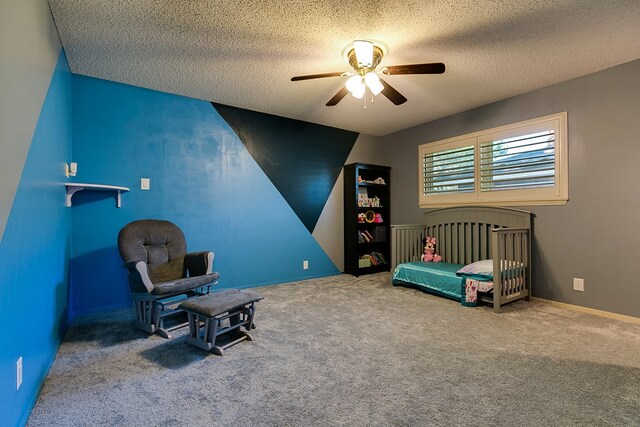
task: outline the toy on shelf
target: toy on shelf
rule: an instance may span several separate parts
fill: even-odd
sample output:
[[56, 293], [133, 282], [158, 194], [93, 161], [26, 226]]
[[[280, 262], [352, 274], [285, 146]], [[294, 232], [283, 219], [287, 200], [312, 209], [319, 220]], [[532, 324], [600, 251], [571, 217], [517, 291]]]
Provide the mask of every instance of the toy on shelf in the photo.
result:
[[358, 183], [376, 184], [381, 185], [386, 185], [386, 184], [385, 180], [381, 177], [379, 177], [373, 180], [363, 180], [361, 176], [358, 176]]
[[383, 223], [383, 219], [381, 214], [380, 213], [376, 213], [373, 222], [376, 223]]
[[368, 223], [373, 223], [375, 220], [375, 212], [371, 210], [369, 210], [364, 213], [365, 217], [365, 221]]
[[367, 197], [367, 195], [363, 193], [362, 193], [358, 195], [358, 207], [382, 207], [380, 202], [380, 198], [376, 196], [375, 196], [371, 198]]
[[439, 262], [443, 259], [441, 256], [435, 253], [436, 237], [426, 237], [422, 240], [424, 247], [423, 254], [421, 260], [425, 262]]
[[375, 242], [374, 236], [368, 231], [366, 230], [362, 230], [364, 231], [358, 231], [359, 243], [368, 243]]
[[358, 223], [364, 223], [366, 220], [366, 215], [363, 213], [359, 213], [358, 216]]

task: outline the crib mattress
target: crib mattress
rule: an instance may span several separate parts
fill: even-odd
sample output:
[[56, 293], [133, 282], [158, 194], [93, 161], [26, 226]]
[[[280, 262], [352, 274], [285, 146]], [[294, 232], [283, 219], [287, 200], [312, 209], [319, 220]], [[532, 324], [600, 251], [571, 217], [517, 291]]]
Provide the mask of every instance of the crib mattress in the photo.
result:
[[464, 301], [464, 287], [465, 279], [456, 275], [457, 271], [465, 265], [443, 262], [433, 263], [421, 262], [414, 262], [399, 264], [393, 272], [392, 281], [393, 285], [407, 285], [415, 287], [460, 301]]

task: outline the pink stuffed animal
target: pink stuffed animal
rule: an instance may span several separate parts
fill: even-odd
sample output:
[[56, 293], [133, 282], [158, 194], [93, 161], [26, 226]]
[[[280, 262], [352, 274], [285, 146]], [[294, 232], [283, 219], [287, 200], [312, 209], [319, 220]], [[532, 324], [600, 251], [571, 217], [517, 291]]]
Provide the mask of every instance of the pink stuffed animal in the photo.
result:
[[435, 253], [436, 237], [425, 237], [422, 241], [424, 245], [424, 252], [421, 258], [422, 261], [427, 262], [439, 262], [443, 259], [441, 256]]

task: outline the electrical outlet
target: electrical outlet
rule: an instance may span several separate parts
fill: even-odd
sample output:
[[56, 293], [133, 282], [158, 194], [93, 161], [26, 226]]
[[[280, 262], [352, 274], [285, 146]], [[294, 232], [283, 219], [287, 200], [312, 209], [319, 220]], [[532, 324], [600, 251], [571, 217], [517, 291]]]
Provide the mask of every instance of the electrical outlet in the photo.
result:
[[19, 357], [18, 361], [16, 363], [16, 390], [19, 390], [21, 386], [23, 378], [22, 371], [23, 365], [23, 361], [22, 357]]
[[308, 260], [304, 260], [303, 263], [303, 270], [307, 270], [309, 268], [309, 264]]
[[576, 291], [584, 291], [584, 279], [580, 278], [573, 278], [573, 290]]
[[150, 190], [150, 178], [141, 178], [141, 190]]

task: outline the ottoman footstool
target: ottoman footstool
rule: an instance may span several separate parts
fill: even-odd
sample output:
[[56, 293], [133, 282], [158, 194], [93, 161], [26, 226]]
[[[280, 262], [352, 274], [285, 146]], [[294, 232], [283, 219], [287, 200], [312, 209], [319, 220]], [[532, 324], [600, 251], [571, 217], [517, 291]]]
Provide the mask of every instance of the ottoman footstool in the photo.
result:
[[[188, 313], [189, 333], [187, 342], [207, 351], [211, 350], [218, 355], [223, 355], [225, 349], [245, 340], [251, 340], [251, 336], [239, 329], [244, 326], [247, 331], [255, 327], [253, 320], [255, 312], [255, 303], [263, 299], [263, 296], [253, 291], [231, 289], [201, 296], [181, 303], [178, 307]], [[224, 334], [233, 340], [223, 345], [216, 345], [216, 339]]]

